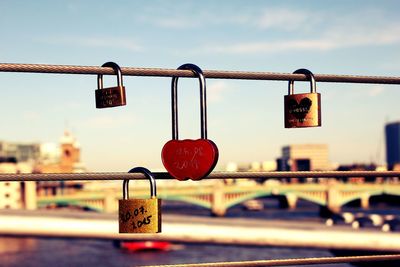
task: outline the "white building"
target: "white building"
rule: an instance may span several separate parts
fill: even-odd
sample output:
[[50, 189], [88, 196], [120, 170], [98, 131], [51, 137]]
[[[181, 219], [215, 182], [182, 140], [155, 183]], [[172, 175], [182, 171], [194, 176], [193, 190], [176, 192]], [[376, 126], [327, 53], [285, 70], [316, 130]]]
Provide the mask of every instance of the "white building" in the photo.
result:
[[292, 171], [315, 170], [332, 170], [332, 165], [329, 160], [328, 145], [326, 144], [294, 144], [282, 148], [282, 159], [288, 163]]

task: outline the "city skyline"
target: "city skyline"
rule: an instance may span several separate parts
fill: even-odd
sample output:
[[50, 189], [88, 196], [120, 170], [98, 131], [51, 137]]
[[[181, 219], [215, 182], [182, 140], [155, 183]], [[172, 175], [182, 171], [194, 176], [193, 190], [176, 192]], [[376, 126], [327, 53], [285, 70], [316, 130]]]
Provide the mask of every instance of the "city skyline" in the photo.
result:
[[[344, 5], [345, 1], [333, 1], [298, 3], [291, 1], [253, 1], [251, 5], [244, 1], [230, 1], [228, 6], [224, 3], [188, 1], [175, 6], [171, 1], [152, 1], [142, 4], [119, 1], [108, 3], [70, 1], [59, 3], [40, 1], [20, 5], [11, 1], [0, 2], [3, 41], [0, 45], [0, 61], [6, 63], [37, 63], [99, 66], [108, 61], [114, 61], [121, 66], [175, 68], [189, 61], [204, 69], [285, 72], [292, 72], [299, 68], [307, 68], [316, 73], [397, 76], [399, 72], [400, 20], [396, 14], [399, 4], [395, 1], [353, 1]], [[125, 171], [139, 165], [154, 169], [162, 168], [160, 155], [162, 147], [171, 137], [170, 92], [171, 78], [124, 77], [128, 106], [104, 110], [95, 110], [94, 93], [97, 85], [95, 76], [42, 74], [0, 73], [1, 87], [5, 89], [3, 95], [3, 111], [10, 115], [3, 116], [0, 140], [24, 142], [56, 142], [66, 127], [70, 128], [82, 145], [82, 160], [91, 171]], [[209, 138], [218, 145], [220, 152], [219, 169], [229, 162], [246, 162], [272, 160], [279, 156], [281, 146], [306, 143], [329, 144], [330, 161], [341, 163], [364, 162], [385, 163], [384, 138], [384, 125], [388, 122], [400, 121], [400, 116], [396, 101], [400, 95], [398, 85], [340, 84], [317, 82], [317, 92], [321, 93], [322, 127], [311, 129], [284, 129], [283, 116], [283, 96], [287, 94], [287, 82], [223, 80], [207, 80]], [[197, 80], [179, 79], [180, 138], [200, 137]], [[295, 92], [308, 91], [308, 83], [295, 82]], [[112, 85], [117, 78], [106, 76], [105, 85]]]

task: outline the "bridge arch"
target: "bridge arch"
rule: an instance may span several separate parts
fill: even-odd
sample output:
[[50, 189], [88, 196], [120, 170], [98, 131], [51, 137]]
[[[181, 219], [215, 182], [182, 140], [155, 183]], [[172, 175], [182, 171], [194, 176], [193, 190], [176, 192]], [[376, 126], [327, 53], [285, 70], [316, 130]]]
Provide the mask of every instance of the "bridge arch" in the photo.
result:
[[210, 209], [212, 205], [210, 197], [206, 196], [207, 195], [201, 196], [203, 195], [195, 196], [178, 196], [168, 195], [166, 196], [161, 196], [159, 197], [163, 199], [161, 200], [166, 200], [183, 202], [188, 203], [202, 207], [208, 209]]
[[387, 205], [392, 206], [399, 206], [400, 204], [400, 194], [397, 193], [395, 194], [384, 193], [380, 195], [371, 196], [370, 201], [370, 203], [371, 205], [384, 203]]
[[[366, 193], [365, 192], [362, 192], [355, 194], [349, 197], [343, 198], [344, 199], [340, 202], [340, 206], [344, 206], [349, 204], [354, 201], [359, 200], [361, 200], [363, 196], [364, 197]], [[381, 191], [376, 191], [374, 192], [368, 192], [367, 194], [368, 198], [375, 196], [383, 195], [385, 193]]]
[[321, 206], [325, 206], [326, 204], [326, 200], [324, 196], [320, 196], [320, 194], [316, 194], [298, 193], [290, 193], [296, 196], [300, 199], [313, 203], [314, 203]]
[[248, 200], [259, 198], [272, 195], [272, 193], [267, 191], [268, 192], [258, 192], [247, 194], [242, 194], [240, 197], [232, 199], [231, 201], [227, 201], [226, 204], [226, 209], [228, 209], [234, 206], [244, 202]]
[[80, 201], [64, 201], [58, 200], [60, 201], [54, 201], [50, 203], [48, 202], [40, 202], [39, 200], [38, 205], [40, 207], [46, 207], [50, 205], [65, 206], [79, 207], [85, 209], [87, 209], [98, 212], [103, 212], [103, 209], [97, 205], [93, 205]]
[[270, 191], [265, 191], [263, 192], [257, 192], [249, 194], [244, 194], [241, 197], [234, 199], [226, 204], [226, 209], [228, 209], [234, 206], [244, 202], [248, 200], [269, 196], [277, 196], [275, 197], [282, 196], [286, 197], [290, 194], [298, 198], [309, 202], [314, 203], [320, 206], [324, 206], [326, 203], [323, 196], [321, 196], [317, 194], [306, 194], [290, 192], [284, 192], [276, 194], [274, 194]]

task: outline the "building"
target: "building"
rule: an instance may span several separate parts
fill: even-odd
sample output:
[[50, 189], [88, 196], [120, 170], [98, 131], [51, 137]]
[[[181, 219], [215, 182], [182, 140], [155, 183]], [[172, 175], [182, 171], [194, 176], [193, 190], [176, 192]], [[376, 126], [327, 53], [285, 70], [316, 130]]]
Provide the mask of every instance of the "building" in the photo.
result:
[[289, 171], [298, 171], [331, 170], [332, 166], [329, 160], [328, 145], [324, 144], [295, 144], [282, 147], [282, 157], [277, 160], [278, 166], [278, 170]]
[[[31, 173], [33, 167], [39, 158], [40, 156], [40, 145], [37, 143], [23, 143], [0, 141], [0, 173]], [[0, 185], [0, 209], [19, 209], [23, 208], [28, 209], [36, 209], [36, 182], [2, 182]]]
[[[81, 153], [80, 144], [70, 132], [66, 130], [61, 138], [59, 147], [49, 144], [43, 144], [41, 147], [41, 157], [38, 164], [35, 166], [34, 173], [81, 173], [86, 171], [85, 167], [80, 158]], [[72, 181], [67, 181], [63, 182], [40, 182], [38, 185], [38, 195], [54, 195], [74, 192], [78, 189], [82, 188], [82, 182]]]
[[30, 162], [32, 163], [36, 161], [40, 156], [40, 144], [38, 143], [27, 143], [7, 142], [3, 141], [1, 142], [0, 143], [0, 156], [2, 157], [11, 158], [15, 158], [17, 162]]
[[400, 165], [400, 122], [396, 122], [392, 123], [386, 124], [385, 128], [386, 150], [386, 158], [388, 169], [391, 170], [397, 165]]
[[[36, 209], [36, 182], [2, 182], [0, 185], [0, 209], [19, 209], [23, 208], [28, 209]], [[17, 163], [14, 157], [2, 157], [0, 160], [0, 173], [29, 173], [33, 170], [30, 165], [25, 163]]]
[[[60, 140], [60, 145], [52, 144], [28, 144], [4, 142], [0, 142], [0, 173], [71, 173], [84, 172], [85, 168], [80, 159], [80, 145], [69, 131], [65, 131]], [[82, 187], [82, 182], [68, 181], [70, 182], [6, 182], [0, 183], [0, 209], [36, 209], [36, 199], [37, 195], [53, 195], [65, 192], [74, 192]]]
[[66, 130], [63, 135], [60, 139], [60, 144], [58, 148], [53, 146], [50, 144], [43, 144], [41, 147], [41, 157], [38, 164], [35, 168], [35, 172], [42, 173], [73, 173], [84, 172], [85, 168], [80, 158], [80, 145], [75, 138], [70, 132]]

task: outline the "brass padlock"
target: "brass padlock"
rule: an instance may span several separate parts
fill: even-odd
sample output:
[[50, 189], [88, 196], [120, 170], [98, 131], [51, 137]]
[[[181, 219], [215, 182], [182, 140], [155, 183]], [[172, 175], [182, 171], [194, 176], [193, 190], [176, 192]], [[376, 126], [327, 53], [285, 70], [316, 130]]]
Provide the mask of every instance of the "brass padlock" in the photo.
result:
[[130, 170], [129, 173], [143, 173], [150, 181], [150, 186], [151, 198], [147, 199], [129, 199], [129, 180], [124, 180], [123, 185], [123, 199], [119, 201], [119, 233], [161, 233], [161, 199], [157, 199], [156, 194], [156, 184], [155, 179], [151, 172], [147, 169], [142, 167], [137, 167]]
[[297, 74], [305, 74], [310, 79], [311, 91], [310, 93], [294, 94], [294, 81], [292, 80], [289, 81], [288, 90], [288, 95], [284, 95], [285, 119], [285, 128], [313, 127], [321, 126], [321, 97], [319, 93], [316, 93], [316, 84], [314, 76], [310, 70], [304, 69], [299, 69], [292, 73]]
[[112, 62], [107, 62], [101, 66], [104, 67], [112, 67], [116, 73], [117, 77], [117, 86], [115, 87], [103, 88], [103, 75], [99, 74], [97, 77], [98, 88], [96, 91], [95, 89], [96, 108], [104, 108], [120, 106], [126, 105], [126, 97], [125, 88], [123, 85], [122, 77], [122, 73], [120, 67], [116, 63]]

